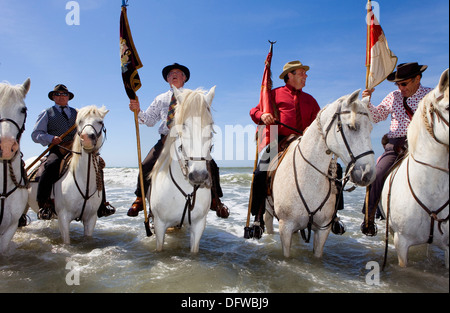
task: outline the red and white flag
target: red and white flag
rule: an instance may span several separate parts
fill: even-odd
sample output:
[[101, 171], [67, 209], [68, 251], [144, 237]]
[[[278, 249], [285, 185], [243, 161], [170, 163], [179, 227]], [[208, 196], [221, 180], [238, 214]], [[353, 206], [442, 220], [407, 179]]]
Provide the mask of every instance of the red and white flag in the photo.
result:
[[371, 1], [369, 0], [367, 5], [368, 13], [366, 20], [368, 25], [366, 63], [367, 71], [366, 89], [372, 89], [386, 79], [388, 75], [392, 73], [395, 69], [398, 59], [389, 48], [385, 35], [373, 11]]

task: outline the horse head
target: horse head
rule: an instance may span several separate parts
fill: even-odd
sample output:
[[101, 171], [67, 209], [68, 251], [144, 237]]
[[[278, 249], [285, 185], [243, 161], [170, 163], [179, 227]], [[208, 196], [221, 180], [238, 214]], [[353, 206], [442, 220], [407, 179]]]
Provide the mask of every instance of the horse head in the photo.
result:
[[362, 100], [358, 100], [360, 89], [349, 95], [345, 96], [337, 100], [330, 108], [335, 108], [335, 113], [331, 116], [327, 113], [327, 120], [328, 126], [325, 130], [325, 140], [329, 150], [337, 155], [345, 164], [347, 168], [346, 173], [350, 175], [352, 183], [362, 186], [366, 186], [372, 183], [375, 178], [375, 164], [374, 153], [372, 149], [371, 138], [372, 124], [367, 107], [367, 99]]
[[435, 114], [434, 129], [433, 128], [434, 135], [439, 143], [440, 142], [448, 147], [449, 145], [449, 69], [446, 69], [442, 74], [439, 82], [437, 86], [432, 93], [433, 110]]
[[25, 129], [25, 125], [27, 113], [27, 109], [24, 100], [30, 88], [30, 79], [28, 78], [22, 85], [12, 86], [5, 83], [0, 83], [0, 160], [10, 160], [14, 158], [19, 150], [19, 144], [21, 136]]
[[[89, 153], [95, 152], [99, 150], [103, 144], [103, 133], [106, 133], [103, 120], [107, 113], [109, 112], [104, 106], [100, 109], [95, 106], [88, 106], [83, 108], [78, 111], [76, 123], [77, 123], [77, 131], [80, 144], [83, 150]], [[74, 145], [75, 148], [75, 142]]]
[[171, 129], [170, 136], [175, 138], [173, 147], [175, 152], [172, 156], [174, 160], [178, 159], [182, 171], [185, 176], [193, 186], [210, 186], [211, 182], [207, 164], [207, 161], [211, 160], [211, 151], [213, 131], [213, 122], [210, 108], [215, 94], [215, 87], [205, 94], [204, 90], [196, 90], [194, 91], [185, 89], [181, 93], [175, 86], [173, 89], [178, 104], [175, 113], [174, 125]]

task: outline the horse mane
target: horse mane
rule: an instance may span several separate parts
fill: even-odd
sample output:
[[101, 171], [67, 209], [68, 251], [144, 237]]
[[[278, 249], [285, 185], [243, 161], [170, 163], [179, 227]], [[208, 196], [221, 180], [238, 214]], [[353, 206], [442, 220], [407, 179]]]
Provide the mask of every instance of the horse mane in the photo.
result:
[[[367, 105], [364, 100], [357, 99], [351, 103], [350, 112], [350, 120], [349, 124], [351, 128], [356, 126], [356, 121], [357, 113], [366, 113], [368, 116], [371, 123], [373, 123], [372, 115], [370, 113]], [[324, 111], [333, 106], [337, 106], [335, 110], [336, 112], [339, 105], [339, 113], [347, 110], [342, 107], [345, 106], [350, 95], [345, 95], [333, 102], [328, 104], [323, 108], [319, 111], [316, 117], [317, 122], [320, 126], [320, 117], [323, 112]]]
[[12, 103], [23, 102], [23, 100], [26, 96], [27, 92], [23, 86], [19, 84], [14, 86], [10, 84], [11, 83], [5, 81], [5, 82], [0, 83], [0, 106], [4, 106], [7, 103]]
[[[108, 111], [104, 106], [99, 108], [94, 105], [90, 105], [92, 106], [87, 106], [77, 110], [77, 117], [76, 122], [77, 128], [81, 121], [85, 119], [88, 116], [93, 115], [98, 116], [103, 119]], [[70, 171], [74, 171], [78, 165], [81, 156], [82, 148], [80, 136], [76, 135], [73, 142], [72, 147], [73, 154], [70, 163]], [[97, 143], [100, 144], [102, 143]]]
[[[421, 128], [422, 128], [425, 120], [429, 118], [429, 107], [434, 104], [436, 92], [440, 89], [439, 84], [432, 90], [419, 102], [418, 107], [411, 121], [407, 131], [408, 149], [410, 153], [414, 153], [417, 148], [417, 144]], [[444, 97], [449, 98], [449, 90], [447, 87], [444, 93]]]
[[175, 114], [173, 122], [173, 125], [169, 134], [166, 138], [163, 149], [159, 158], [150, 174], [150, 178], [156, 173], [160, 171], [168, 171], [171, 160], [171, 148], [177, 138], [177, 129], [181, 129], [184, 122], [190, 117], [197, 117], [201, 119], [201, 128], [214, 124], [209, 104], [205, 100], [204, 95], [206, 91], [200, 88], [195, 90], [183, 89], [181, 96], [182, 102], [178, 104], [175, 109]]

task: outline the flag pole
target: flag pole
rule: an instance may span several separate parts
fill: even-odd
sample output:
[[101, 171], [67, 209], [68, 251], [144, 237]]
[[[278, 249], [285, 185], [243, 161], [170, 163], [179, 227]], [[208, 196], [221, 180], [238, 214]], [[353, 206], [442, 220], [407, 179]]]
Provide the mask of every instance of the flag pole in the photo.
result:
[[[258, 129], [255, 137], [256, 145], [256, 153], [255, 158], [251, 185], [250, 189], [250, 193], [248, 207], [247, 218], [246, 223], [246, 227], [244, 227], [244, 238], [247, 239], [253, 238], [254, 232], [254, 228], [250, 227], [250, 222], [251, 210], [253, 198], [253, 192], [255, 173], [258, 164], [259, 154], [259, 132]], [[270, 60], [266, 57], [265, 69], [263, 77], [262, 92], [270, 92], [272, 85], [270, 75], [271, 75], [270, 70], [271, 57], [270, 55]], [[270, 45], [269, 55], [273, 54], [273, 46], [277, 41], [269, 41]], [[264, 85], [266, 76], [267, 74], [269, 79], [269, 86]]]
[[[368, 0], [367, 7], [367, 13], [366, 17], [367, 31], [366, 52], [366, 76], [365, 89], [369, 89], [368, 88], [370, 69], [370, 24], [372, 20], [371, 17], [369, 20], [369, 15], [372, 7], [371, 6], [371, 0]], [[369, 213], [368, 209], [369, 205], [369, 201], [370, 185], [366, 187], [365, 204], [365, 227], [368, 228], [369, 217]]]
[[[142, 198], [144, 213], [144, 224], [146, 232], [147, 237], [153, 236], [152, 235], [152, 233], [150, 229], [149, 220], [148, 214], [146, 206], [146, 198], [144, 184], [143, 170], [142, 165], [141, 156], [141, 152], [140, 135], [138, 117], [138, 112], [134, 111], [135, 130], [136, 132], [137, 150], [139, 169], [139, 180]], [[138, 98], [136, 95], [136, 100], [138, 100]]]
[[[130, 58], [129, 63], [124, 64], [124, 60], [122, 58], [122, 76], [124, 81], [124, 85], [129, 99], [139, 100], [135, 92], [140, 88], [141, 84], [139, 77], [136, 70], [142, 67], [139, 57], [135, 48], [130, 29], [127, 16], [127, 12], [128, 0], [122, 0], [121, 28], [121, 42], [122, 40], [122, 31], [126, 32], [127, 38], [129, 46], [126, 48], [132, 50], [132, 61]], [[139, 171], [139, 183], [141, 191], [145, 221], [144, 222], [145, 229], [148, 237], [152, 236], [149, 223], [149, 217], [147, 211], [145, 194], [144, 181], [141, 157], [141, 152], [140, 137], [138, 115], [138, 111], [134, 111], [135, 130], [136, 134], [137, 148]], [[124, 77], [124, 71], [127, 75], [131, 70], [132, 72], [131, 76]], [[128, 69], [129, 65], [133, 68]], [[122, 49], [122, 41], [121, 43], [121, 51]]]
[[366, 53], [366, 81], [365, 86], [367, 90], [369, 86], [368, 85], [370, 70], [370, 28], [371, 18], [369, 21], [369, 15], [372, 7], [371, 4], [371, 0], [368, 0], [367, 7], [367, 13], [366, 18], [367, 30]]

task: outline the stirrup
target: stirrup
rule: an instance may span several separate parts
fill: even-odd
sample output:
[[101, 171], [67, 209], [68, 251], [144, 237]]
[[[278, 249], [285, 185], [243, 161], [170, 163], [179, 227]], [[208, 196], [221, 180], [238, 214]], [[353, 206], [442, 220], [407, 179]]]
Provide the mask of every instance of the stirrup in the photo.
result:
[[340, 218], [336, 216], [333, 221], [332, 224], [331, 229], [334, 234], [338, 235], [342, 235], [344, 234], [346, 230], [345, 225], [340, 219]]
[[116, 210], [114, 206], [113, 206], [108, 202], [107, 202], [102, 203], [102, 204], [97, 212], [97, 216], [100, 218], [103, 217], [107, 217], [111, 215], [115, 214]]
[[368, 236], [372, 237], [377, 235], [378, 230], [377, 225], [373, 222], [369, 221], [367, 227], [365, 220], [361, 225], [360, 230], [361, 228], [361, 232], [367, 236]]

